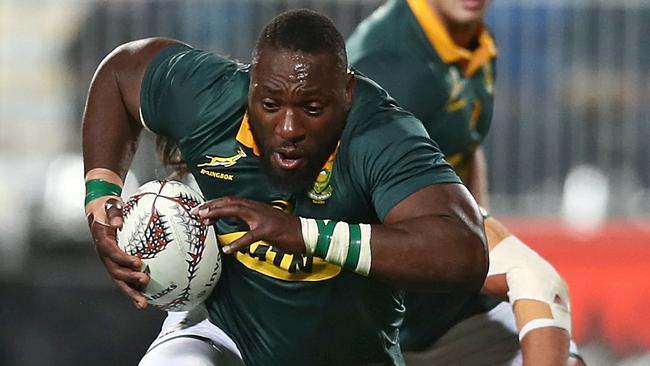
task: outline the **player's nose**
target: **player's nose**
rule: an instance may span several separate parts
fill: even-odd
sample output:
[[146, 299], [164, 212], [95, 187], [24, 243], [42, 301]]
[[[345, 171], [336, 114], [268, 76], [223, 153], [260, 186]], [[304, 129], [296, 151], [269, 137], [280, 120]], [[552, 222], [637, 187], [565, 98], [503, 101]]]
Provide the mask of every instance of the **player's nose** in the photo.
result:
[[289, 108], [281, 115], [280, 120], [277, 124], [275, 130], [275, 134], [284, 140], [295, 143], [300, 141], [304, 139], [306, 135], [306, 130], [298, 115], [294, 110]]

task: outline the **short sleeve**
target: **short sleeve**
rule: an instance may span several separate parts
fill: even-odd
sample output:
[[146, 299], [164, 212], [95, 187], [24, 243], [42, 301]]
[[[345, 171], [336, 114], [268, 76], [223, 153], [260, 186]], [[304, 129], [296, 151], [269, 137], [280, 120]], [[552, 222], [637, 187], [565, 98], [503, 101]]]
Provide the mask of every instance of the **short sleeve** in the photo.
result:
[[417, 118], [426, 123], [434, 123], [433, 111], [442, 109], [446, 100], [446, 90], [439, 90], [437, 82], [434, 86], [430, 81], [430, 68], [436, 66], [432, 64], [425, 65], [416, 59], [405, 57], [401, 54], [390, 52], [382, 51], [368, 54], [354, 62], [352, 66], [366, 76], [374, 81], [387, 91], [392, 98], [403, 108], [414, 114]]
[[142, 82], [141, 93], [141, 115], [143, 124], [155, 133], [178, 140], [183, 137], [190, 136], [205, 124], [223, 121], [236, 110], [241, 109], [242, 101], [246, 100], [247, 82], [234, 82], [243, 76], [238, 72], [242, 65], [214, 54], [199, 50], [184, 45], [176, 44], [162, 49], [148, 66]]
[[365, 131], [350, 146], [354, 171], [362, 172], [363, 179], [372, 196], [372, 202], [378, 216], [382, 221], [387, 212], [401, 201], [421, 189], [434, 184], [447, 183], [460, 183], [461, 181], [452, 168], [446, 161], [437, 146], [430, 138], [419, 120], [405, 112], [398, 118], [390, 121], [378, 123], [372, 128]]

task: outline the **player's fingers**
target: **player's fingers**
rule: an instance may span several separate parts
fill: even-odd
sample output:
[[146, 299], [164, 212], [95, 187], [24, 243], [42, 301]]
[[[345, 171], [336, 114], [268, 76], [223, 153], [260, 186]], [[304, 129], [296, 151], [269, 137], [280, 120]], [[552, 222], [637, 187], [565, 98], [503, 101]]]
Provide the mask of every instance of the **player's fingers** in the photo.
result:
[[118, 280], [114, 280], [117, 286], [132, 302], [137, 309], [143, 309], [147, 307], [147, 301], [143, 294], [138, 291], [130, 286], [126, 283]]
[[140, 270], [142, 266], [142, 261], [137, 257], [129, 255], [118, 247], [115, 235], [115, 229], [111, 227], [96, 222], [92, 224], [91, 230], [98, 254], [103, 258], [109, 257], [114, 262], [124, 267], [128, 267], [134, 270]]
[[108, 258], [103, 258], [102, 260], [107, 270], [113, 279], [125, 282], [131, 285], [133, 288], [140, 289], [144, 288], [148, 284], [150, 279], [147, 273], [130, 269], [131, 268], [124, 267], [114, 262]]
[[112, 199], [107, 200], [104, 206], [107, 216], [109, 224], [114, 227], [117, 228], [121, 227], [123, 223], [123, 216], [122, 211], [123, 207], [123, 203], [119, 200], [115, 198], [110, 198]]
[[225, 217], [236, 217], [244, 220], [254, 212], [255, 202], [237, 197], [224, 197], [208, 201], [203, 204], [192, 209], [193, 214], [204, 220], [207, 219], [211, 221], [215, 221], [220, 218]]
[[227, 245], [222, 247], [222, 251], [226, 254], [230, 254], [249, 246], [258, 240], [257, 236], [255, 232], [251, 230], [246, 233], [236, 240]]
[[120, 266], [128, 268], [135, 271], [140, 271], [142, 268], [142, 261], [137, 257], [129, 255], [115, 246], [113, 249], [104, 253], [104, 256], [108, 258], [115, 263], [119, 264]]

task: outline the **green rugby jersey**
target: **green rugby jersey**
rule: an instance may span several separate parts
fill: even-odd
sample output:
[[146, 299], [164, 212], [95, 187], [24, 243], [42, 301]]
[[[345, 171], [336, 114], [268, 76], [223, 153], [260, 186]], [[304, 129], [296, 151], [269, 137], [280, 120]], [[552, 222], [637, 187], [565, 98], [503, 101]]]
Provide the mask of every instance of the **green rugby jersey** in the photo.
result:
[[[494, 42], [485, 28], [480, 30], [475, 49], [471, 51], [456, 45], [438, 17], [425, 0], [393, 0], [386, 3], [360, 24], [348, 40], [347, 47], [350, 65], [377, 82], [405, 109], [411, 112], [423, 122], [428, 132], [459, 173], [463, 173], [467, 160], [486, 136], [491, 122], [493, 106], [494, 68], [496, 53]], [[428, 347], [457, 322], [477, 313], [485, 312], [493, 308], [500, 301], [478, 293], [470, 298], [462, 297], [454, 298], [447, 295], [408, 293], [406, 299], [407, 312], [402, 331], [401, 342], [404, 350], [420, 350]]]
[[347, 47], [350, 65], [377, 82], [405, 109], [411, 112], [423, 122], [428, 132], [438, 144], [450, 163], [457, 168], [462, 167], [464, 161], [484, 139], [490, 126], [493, 104], [494, 66], [496, 51], [493, 40], [483, 27], [477, 40], [477, 48], [471, 52], [456, 45], [434, 12], [425, 0], [394, 0], [386, 3], [360, 24], [348, 40]]
[[[251, 134], [246, 109], [249, 75], [247, 66], [202, 51], [174, 44], [162, 50], [149, 65], [142, 83], [141, 112], [144, 124], [156, 133], [170, 137], [178, 143], [183, 156], [207, 199], [230, 195], [270, 203], [304, 217], [326, 218], [353, 223], [379, 223], [393, 206], [414, 192], [431, 184], [460, 182], [422, 126], [411, 114], [399, 109], [383, 90], [366, 78], [359, 77], [352, 106], [337, 151], [325, 165], [309, 194], [291, 195], [268, 184], [262, 172], [257, 148]], [[247, 365], [403, 365], [398, 340], [398, 329], [403, 317], [403, 300], [401, 291], [382, 283], [346, 270], [317, 258], [286, 254], [264, 242], [257, 242], [245, 250], [224, 257], [222, 275], [216, 288], [206, 303], [211, 321], [232, 337], [241, 351]], [[220, 243], [227, 243], [242, 235], [246, 226], [236, 221], [220, 220], [217, 225]]]

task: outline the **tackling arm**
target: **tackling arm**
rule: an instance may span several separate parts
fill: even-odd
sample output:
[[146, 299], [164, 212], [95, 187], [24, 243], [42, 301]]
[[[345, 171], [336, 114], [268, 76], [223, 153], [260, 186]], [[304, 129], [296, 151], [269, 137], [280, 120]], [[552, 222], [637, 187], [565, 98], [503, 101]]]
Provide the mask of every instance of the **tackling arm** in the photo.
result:
[[571, 327], [570, 302], [567, 286], [559, 275], [549, 263], [514, 236], [497, 220], [490, 217], [485, 220], [486, 231], [490, 253], [490, 270], [484, 286], [483, 291], [493, 296], [509, 300], [512, 305], [520, 335], [524, 365], [565, 365], [569, 356], [569, 344]]

